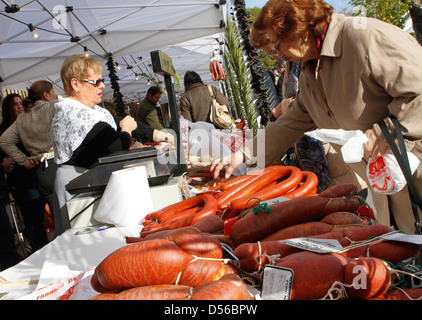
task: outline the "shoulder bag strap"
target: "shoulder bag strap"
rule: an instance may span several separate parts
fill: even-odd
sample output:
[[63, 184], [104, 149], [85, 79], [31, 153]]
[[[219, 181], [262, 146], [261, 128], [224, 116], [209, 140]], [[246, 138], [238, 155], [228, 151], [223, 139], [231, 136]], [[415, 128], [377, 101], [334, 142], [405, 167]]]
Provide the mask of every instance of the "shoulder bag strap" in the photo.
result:
[[215, 99], [215, 97], [213, 93], [212, 88], [211, 86], [208, 86], [209, 91], [212, 99]]
[[396, 158], [406, 179], [407, 183], [413, 211], [415, 218], [415, 226], [417, 234], [421, 234], [421, 229], [419, 216], [418, 207], [422, 210], [422, 199], [413, 180], [411, 171], [405, 146], [404, 141], [399, 123], [395, 116], [391, 115], [390, 117], [394, 125], [396, 134], [399, 143], [400, 151], [398, 148], [394, 141], [394, 140], [384, 121], [379, 122], [380, 127]]

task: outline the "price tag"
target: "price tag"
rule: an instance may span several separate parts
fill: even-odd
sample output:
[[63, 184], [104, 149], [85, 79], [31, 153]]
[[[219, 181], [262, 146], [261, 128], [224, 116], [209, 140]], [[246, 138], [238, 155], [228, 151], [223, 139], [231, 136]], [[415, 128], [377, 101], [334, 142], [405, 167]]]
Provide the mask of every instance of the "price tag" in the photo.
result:
[[260, 203], [265, 203], [269, 206], [271, 206], [278, 203], [288, 201], [291, 199], [284, 197], [278, 197], [276, 198], [270, 199], [262, 202]]
[[401, 232], [397, 231], [398, 232], [395, 232], [379, 236], [379, 238], [386, 240], [393, 241], [398, 241], [411, 243], [415, 244], [422, 245], [422, 235], [414, 234], [405, 234]]
[[265, 300], [290, 300], [292, 287], [293, 277], [293, 270], [276, 266], [266, 265], [263, 271], [263, 282], [262, 287], [261, 298]]
[[343, 248], [339, 242], [335, 239], [324, 239], [302, 238], [293, 238], [295, 239], [281, 240], [279, 241], [283, 243], [295, 247], [305, 250], [323, 254], [328, 253], [334, 252], [338, 252], [343, 250]]

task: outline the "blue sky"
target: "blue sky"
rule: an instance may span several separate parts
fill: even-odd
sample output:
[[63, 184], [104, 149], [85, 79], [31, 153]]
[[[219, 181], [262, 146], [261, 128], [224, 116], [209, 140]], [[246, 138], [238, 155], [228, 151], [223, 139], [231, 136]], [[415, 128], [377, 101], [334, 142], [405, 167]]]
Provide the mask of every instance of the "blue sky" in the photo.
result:
[[[352, 6], [349, 4], [349, 0], [325, 0], [325, 2], [329, 3], [336, 10], [334, 11], [340, 12], [344, 9], [348, 9], [350, 11], [352, 10]], [[260, 7], [264, 6], [267, 1], [268, 0], [245, 0], [246, 6], [247, 8], [252, 7], [256, 7], [254, 6]]]

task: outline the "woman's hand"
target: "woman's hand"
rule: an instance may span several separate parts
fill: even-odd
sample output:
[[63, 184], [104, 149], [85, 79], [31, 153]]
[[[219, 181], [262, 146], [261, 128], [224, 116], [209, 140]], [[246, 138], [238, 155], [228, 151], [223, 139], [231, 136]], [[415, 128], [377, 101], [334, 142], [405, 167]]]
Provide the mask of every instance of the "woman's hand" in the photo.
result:
[[271, 111], [274, 117], [277, 119], [285, 113], [287, 108], [289, 107], [292, 102], [293, 102], [294, 98], [286, 98], [288, 99], [284, 99]]
[[119, 125], [122, 131], [129, 132], [127, 133], [132, 134], [132, 130], [133, 131], [137, 128], [137, 124], [134, 118], [128, 115], [119, 122]]
[[[166, 142], [171, 144], [171, 145], [175, 146], [175, 136], [172, 134], [167, 132], [154, 129], [153, 134], [153, 141], [156, 142]], [[183, 140], [185, 141], [184, 137]]]
[[225, 178], [229, 178], [232, 174], [232, 172], [244, 162], [244, 156], [243, 152], [239, 150], [237, 152], [227, 156], [221, 159], [215, 160], [211, 167], [210, 166], [210, 171], [213, 172], [213, 178], [216, 179], [220, 176], [220, 172], [224, 167], [226, 167], [225, 172]]
[[368, 142], [363, 145], [365, 158], [366, 157], [376, 159], [383, 155], [386, 151], [388, 149], [389, 145], [376, 135], [374, 130], [372, 129], [368, 129], [365, 133], [365, 134], [368, 138]]

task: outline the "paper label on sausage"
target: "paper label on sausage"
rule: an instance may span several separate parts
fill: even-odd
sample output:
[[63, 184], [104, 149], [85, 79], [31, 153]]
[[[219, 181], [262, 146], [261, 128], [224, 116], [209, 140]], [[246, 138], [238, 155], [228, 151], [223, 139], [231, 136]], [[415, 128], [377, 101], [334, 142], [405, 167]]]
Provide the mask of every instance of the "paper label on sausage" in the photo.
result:
[[343, 248], [339, 242], [335, 239], [324, 239], [302, 238], [293, 238], [295, 239], [280, 240], [282, 243], [308, 251], [311, 251], [322, 254], [341, 251]]
[[414, 234], [405, 234], [398, 231], [396, 232], [390, 233], [383, 235], [382, 235], [378, 237], [385, 240], [394, 241], [398, 241], [422, 245], [422, 235]]
[[281, 197], [283, 196], [271, 199], [261, 202], [261, 204], [265, 203], [266, 204], [269, 206], [282, 202], [289, 201], [290, 199], [285, 197]]
[[261, 299], [266, 300], [290, 300], [293, 278], [293, 270], [276, 266], [266, 265], [263, 271], [263, 282], [262, 286]]

